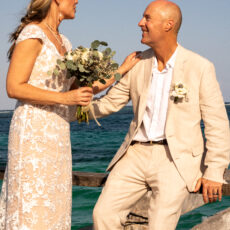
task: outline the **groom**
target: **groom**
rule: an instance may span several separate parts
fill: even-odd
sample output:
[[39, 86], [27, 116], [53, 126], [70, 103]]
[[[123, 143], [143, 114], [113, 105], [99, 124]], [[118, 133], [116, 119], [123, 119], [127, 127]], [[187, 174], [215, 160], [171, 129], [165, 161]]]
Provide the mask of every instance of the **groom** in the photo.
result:
[[[108, 167], [110, 174], [100, 197], [95, 207], [93, 216], [95, 230], [116, 230], [121, 229], [132, 206], [146, 193], [149, 188], [153, 191], [148, 212], [149, 218], [149, 230], [168, 230], [175, 229], [180, 215], [182, 204], [189, 192], [198, 191], [202, 183], [203, 189], [203, 197], [205, 202], [211, 202], [221, 200], [224, 169], [228, 167], [229, 162], [230, 144], [229, 123], [220, 89], [216, 79], [214, 67], [208, 60], [184, 48], [177, 43], [177, 36], [182, 20], [180, 8], [174, 3], [166, 0], [157, 0], [150, 3], [144, 13], [139, 25], [142, 31], [142, 43], [147, 45], [151, 48], [143, 52], [141, 61], [130, 71], [102, 98], [93, 102], [93, 108], [97, 117], [105, 116], [118, 111], [132, 99], [134, 117], [130, 125], [129, 131], [123, 143]], [[201, 118], [205, 126], [205, 148], [200, 125]], [[202, 157], [204, 161], [204, 168], [202, 164]]]

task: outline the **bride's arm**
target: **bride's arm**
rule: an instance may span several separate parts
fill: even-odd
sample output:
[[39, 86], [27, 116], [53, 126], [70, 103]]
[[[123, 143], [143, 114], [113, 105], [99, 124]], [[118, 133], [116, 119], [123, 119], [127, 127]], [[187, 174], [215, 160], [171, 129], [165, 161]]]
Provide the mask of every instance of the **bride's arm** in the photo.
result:
[[[120, 66], [116, 72], [122, 74], [120, 75], [124, 75], [127, 72], [136, 64], [141, 60], [140, 56], [137, 56], [141, 53], [139, 52], [134, 52], [132, 53], [126, 57], [124, 61], [121, 66]], [[105, 79], [106, 83], [107, 84], [103, 84], [98, 81], [94, 82], [93, 87], [93, 93], [96, 94], [104, 90], [110, 86], [115, 82], [115, 78], [114, 75], [109, 79]]]
[[41, 89], [28, 84], [28, 81], [32, 71], [33, 67], [42, 47], [42, 42], [38, 39], [28, 39], [17, 44], [13, 53], [10, 64], [7, 76], [7, 81], [6, 85], [8, 96], [12, 98], [18, 99], [23, 101], [27, 101], [34, 104], [60, 104], [73, 105], [77, 104], [82, 105], [87, 105], [92, 97], [92, 89], [89, 87], [83, 87], [79, 89], [75, 89], [67, 92], [55, 92]]

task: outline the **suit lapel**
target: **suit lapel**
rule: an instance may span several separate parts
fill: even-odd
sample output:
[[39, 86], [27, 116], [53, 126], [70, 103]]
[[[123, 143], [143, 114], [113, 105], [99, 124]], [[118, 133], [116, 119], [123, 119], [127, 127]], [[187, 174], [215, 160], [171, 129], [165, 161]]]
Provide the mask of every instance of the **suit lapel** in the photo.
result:
[[166, 122], [166, 126], [167, 126], [168, 120], [173, 111], [174, 100], [172, 99], [170, 99], [171, 90], [172, 90], [175, 84], [179, 82], [184, 83], [184, 68], [186, 60], [184, 52], [184, 48], [182, 46], [178, 45], [178, 51], [176, 59], [175, 66], [173, 72], [172, 80], [171, 83], [169, 96], [168, 107]]
[[150, 59], [149, 57], [145, 60], [144, 69], [144, 81], [142, 94], [141, 94], [139, 102], [139, 108], [138, 115], [139, 113], [138, 120], [138, 124], [141, 124], [142, 120], [145, 110], [147, 102], [147, 98], [149, 90], [151, 84], [152, 74], [152, 70], [154, 66], [154, 57], [155, 57], [152, 52]]

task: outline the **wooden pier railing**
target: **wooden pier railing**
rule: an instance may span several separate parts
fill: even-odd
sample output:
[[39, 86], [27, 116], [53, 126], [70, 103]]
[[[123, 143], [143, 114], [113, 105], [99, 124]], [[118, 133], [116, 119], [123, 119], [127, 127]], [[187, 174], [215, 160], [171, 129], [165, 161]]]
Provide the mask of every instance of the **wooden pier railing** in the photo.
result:
[[[148, 230], [147, 223], [148, 225], [147, 211], [149, 203], [150, 196], [151, 190], [147, 195], [140, 200], [131, 211], [127, 218], [126, 225], [124, 226], [124, 230], [132, 230], [136, 229], [141, 230]], [[192, 230], [203, 230], [212, 229], [225, 230], [230, 229], [230, 208], [229, 208], [211, 217], [207, 218], [200, 224], [192, 228]], [[73, 181], [74, 186], [99, 187], [104, 185], [108, 175], [107, 173], [102, 173], [82, 172], [74, 171], [72, 175]], [[184, 202], [182, 210], [182, 215], [194, 209], [204, 205], [202, 195], [200, 190], [198, 193], [191, 193]], [[230, 170], [226, 170], [224, 176], [225, 180], [229, 183], [223, 185], [223, 196], [230, 196]], [[4, 175], [5, 167], [0, 167], [0, 180], [2, 180]], [[92, 227], [88, 227], [81, 230], [92, 230]]]

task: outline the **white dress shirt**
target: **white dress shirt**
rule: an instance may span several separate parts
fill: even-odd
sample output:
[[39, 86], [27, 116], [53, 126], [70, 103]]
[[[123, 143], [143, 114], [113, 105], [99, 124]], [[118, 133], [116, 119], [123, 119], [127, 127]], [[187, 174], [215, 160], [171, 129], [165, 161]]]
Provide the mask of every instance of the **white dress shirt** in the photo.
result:
[[146, 109], [143, 117], [143, 121], [138, 131], [133, 140], [142, 142], [153, 141], [157, 141], [165, 139], [165, 128], [169, 97], [172, 78], [174, 65], [175, 65], [175, 61], [177, 52], [177, 48], [168, 61], [164, 69], [160, 72], [158, 69], [158, 63], [155, 57], [155, 64], [153, 68], [151, 84], [147, 101]]

